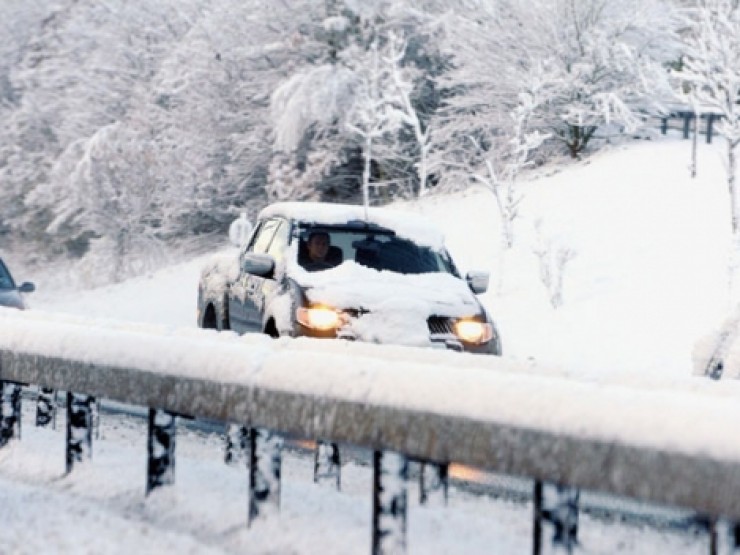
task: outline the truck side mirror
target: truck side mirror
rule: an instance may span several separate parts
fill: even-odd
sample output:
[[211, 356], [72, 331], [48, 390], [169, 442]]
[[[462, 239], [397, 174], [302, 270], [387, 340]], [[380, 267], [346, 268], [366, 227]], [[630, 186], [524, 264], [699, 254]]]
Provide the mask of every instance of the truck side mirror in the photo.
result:
[[252, 253], [251, 252], [245, 254], [242, 261], [242, 271], [256, 276], [270, 279], [274, 278], [275, 260], [271, 255], [266, 254]]
[[469, 271], [466, 276], [466, 282], [474, 294], [482, 294], [486, 292], [488, 288], [490, 276], [490, 272], [478, 271]]
[[32, 283], [28, 282], [24, 282], [18, 287], [18, 291], [21, 293], [31, 293], [35, 291], [35, 285]]

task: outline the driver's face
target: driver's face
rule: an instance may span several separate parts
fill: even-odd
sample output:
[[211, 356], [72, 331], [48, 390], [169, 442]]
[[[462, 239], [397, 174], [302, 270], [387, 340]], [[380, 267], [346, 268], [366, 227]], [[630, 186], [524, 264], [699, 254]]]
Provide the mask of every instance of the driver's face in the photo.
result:
[[327, 256], [330, 244], [329, 237], [323, 234], [312, 235], [307, 244], [308, 254], [312, 261], [323, 261]]

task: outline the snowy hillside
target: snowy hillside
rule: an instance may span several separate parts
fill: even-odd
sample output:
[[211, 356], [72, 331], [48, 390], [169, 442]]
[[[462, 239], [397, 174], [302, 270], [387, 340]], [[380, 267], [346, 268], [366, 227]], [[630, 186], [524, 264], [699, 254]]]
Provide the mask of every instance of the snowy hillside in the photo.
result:
[[[521, 218], [515, 224], [515, 247], [502, 255], [493, 197], [487, 191], [424, 199], [400, 207], [416, 210], [437, 221], [446, 233], [448, 245], [461, 271], [478, 269], [491, 270], [491, 289], [484, 297], [501, 330], [505, 355], [559, 367], [575, 375], [594, 378], [626, 374], [667, 377], [687, 376], [691, 371], [691, 351], [695, 341], [720, 323], [728, 309], [726, 264], [729, 232], [728, 202], [719, 145], [700, 145], [698, 178], [691, 180], [688, 170], [690, 143], [679, 139], [662, 139], [612, 147], [584, 162], [559, 168], [522, 186]], [[104, 318], [154, 322], [175, 327], [195, 325], [196, 283], [204, 257], [123, 283], [90, 291], [61, 293], [45, 289], [43, 279], [39, 279], [39, 291], [30, 298], [32, 306], [47, 310], [58, 310]], [[555, 253], [560, 247], [573, 253], [563, 272], [562, 305], [554, 309], [541, 279], [537, 251]]]

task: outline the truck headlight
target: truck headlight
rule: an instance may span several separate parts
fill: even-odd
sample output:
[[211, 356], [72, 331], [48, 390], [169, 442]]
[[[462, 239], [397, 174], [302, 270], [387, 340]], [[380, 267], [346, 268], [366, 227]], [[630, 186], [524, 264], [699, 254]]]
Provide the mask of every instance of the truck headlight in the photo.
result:
[[344, 320], [341, 313], [334, 309], [326, 306], [314, 306], [312, 307], [298, 307], [296, 314], [297, 321], [304, 326], [312, 329], [321, 330], [330, 330], [340, 327]]
[[453, 329], [458, 338], [464, 342], [476, 344], [480, 344], [485, 343], [491, 340], [493, 336], [493, 326], [489, 323], [482, 322], [470, 319], [460, 319], [455, 322]]

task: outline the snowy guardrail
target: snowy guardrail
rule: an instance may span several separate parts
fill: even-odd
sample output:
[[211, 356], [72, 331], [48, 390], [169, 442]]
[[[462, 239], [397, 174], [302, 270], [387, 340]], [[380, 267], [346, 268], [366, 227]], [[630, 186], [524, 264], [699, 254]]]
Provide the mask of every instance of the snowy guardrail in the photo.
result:
[[[723, 116], [709, 108], [699, 111], [697, 120], [697, 113], [690, 105], [678, 104], [673, 106], [668, 107], [667, 112], [659, 117], [661, 121], [661, 132], [663, 135], [667, 134], [671, 121], [676, 119], [681, 121], [681, 127], [684, 139], [688, 139], [692, 130], [692, 125], [694, 131], [698, 133], [704, 133], [708, 144], [712, 142], [714, 131], [714, 123], [720, 121]], [[704, 126], [702, 130], [700, 123]]]
[[18, 383], [68, 391], [68, 468], [89, 453], [89, 395], [150, 408], [149, 469], [148, 489], [173, 481], [172, 450], [167, 448], [174, 435], [174, 415], [213, 419], [251, 427], [250, 518], [273, 509], [279, 492], [280, 435], [363, 446], [375, 452], [373, 553], [401, 552], [405, 543], [405, 479], [408, 459], [429, 462], [443, 479], [445, 464], [454, 462], [535, 479], [535, 553], [539, 552], [544, 527], [552, 526], [566, 546], [575, 540], [578, 491], [563, 488], [551, 507], [542, 498], [542, 483], [597, 490], [692, 509], [716, 519], [740, 520], [740, 443], [736, 432], [740, 414], [740, 388], [737, 383], [693, 379], [648, 387], [619, 383], [577, 381], [498, 358], [397, 347], [383, 347], [339, 341], [283, 340], [192, 330], [171, 331], [150, 326], [93, 322], [50, 314], [1, 310], [0, 315], [0, 380], [4, 381], [0, 443], [8, 440], [19, 417]]

